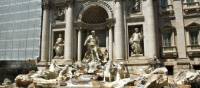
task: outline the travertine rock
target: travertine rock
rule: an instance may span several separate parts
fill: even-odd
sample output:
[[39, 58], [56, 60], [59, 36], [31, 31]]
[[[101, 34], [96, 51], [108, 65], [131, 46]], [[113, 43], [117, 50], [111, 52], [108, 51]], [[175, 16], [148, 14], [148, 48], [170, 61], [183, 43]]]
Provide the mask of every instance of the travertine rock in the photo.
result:
[[16, 86], [21, 87], [29, 87], [27, 86], [31, 84], [32, 82], [33, 84], [33, 79], [29, 76], [31, 75], [22, 74], [20, 75], [18, 75], [15, 79]]
[[182, 71], [178, 73], [177, 73], [174, 78], [174, 82], [176, 82], [176, 84], [181, 85], [186, 84], [190, 84], [192, 82], [196, 81], [200, 81], [199, 77], [200, 79], [200, 74], [197, 70], [197, 72], [186, 71]]

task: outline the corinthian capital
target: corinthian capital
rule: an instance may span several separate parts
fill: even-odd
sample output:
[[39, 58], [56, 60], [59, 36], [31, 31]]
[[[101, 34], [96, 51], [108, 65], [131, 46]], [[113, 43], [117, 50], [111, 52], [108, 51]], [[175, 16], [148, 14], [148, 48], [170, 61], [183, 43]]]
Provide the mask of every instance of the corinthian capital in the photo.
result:
[[42, 6], [45, 10], [46, 9], [49, 7], [49, 0], [42, 0]]

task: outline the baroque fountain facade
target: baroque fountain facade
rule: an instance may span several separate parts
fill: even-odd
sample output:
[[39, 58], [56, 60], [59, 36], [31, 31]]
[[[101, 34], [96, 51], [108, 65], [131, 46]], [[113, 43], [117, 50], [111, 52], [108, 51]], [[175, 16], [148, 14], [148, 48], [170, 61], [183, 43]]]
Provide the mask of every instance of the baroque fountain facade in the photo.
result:
[[[199, 47], [200, 41], [198, 41], [200, 38], [199, 29], [200, 31], [199, 20], [200, 18], [197, 17], [200, 6], [199, 2], [197, 1], [192, 4], [188, 4], [187, 0], [42, 0], [42, 10], [43, 14], [42, 16], [41, 53], [39, 60], [37, 63], [38, 71], [31, 71], [27, 74], [18, 75], [15, 79], [16, 85], [20, 87], [27, 87], [31, 88], [38, 87], [51, 87], [55, 88], [62, 87], [87, 87], [112, 87], [121, 88], [125, 87], [142, 88], [159, 88], [167, 86], [172, 88], [177, 87], [180, 85], [190, 85], [193, 83], [198, 83], [200, 78], [199, 69], [199, 58], [200, 52]], [[193, 29], [198, 33], [196, 34], [191, 34]], [[195, 4], [194, 8], [190, 8]], [[4, 85], [9, 82], [7, 80]], [[191, 17], [186, 19], [189, 15]]]

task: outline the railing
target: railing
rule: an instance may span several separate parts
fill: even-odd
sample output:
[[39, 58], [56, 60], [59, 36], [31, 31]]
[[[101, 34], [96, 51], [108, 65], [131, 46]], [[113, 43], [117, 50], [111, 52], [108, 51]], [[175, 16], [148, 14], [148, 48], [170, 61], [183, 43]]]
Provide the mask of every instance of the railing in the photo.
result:
[[163, 48], [163, 52], [176, 52], [176, 46], [170, 46], [168, 47], [166, 46], [161, 47]]
[[177, 55], [177, 50], [176, 46], [168, 46], [170, 47], [166, 46], [163, 46], [162, 48], [163, 56], [166, 57], [176, 57]]
[[187, 52], [189, 56], [200, 56], [200, 45], [188, 45], [187, 48]]
[[188, 45], [187, 48], [188, 51], [200, 51], [200, 45]]
[[195, 2], [191, 3], [183, 3], [183, 9], [195, 9], [200, 8], [200, 2]]

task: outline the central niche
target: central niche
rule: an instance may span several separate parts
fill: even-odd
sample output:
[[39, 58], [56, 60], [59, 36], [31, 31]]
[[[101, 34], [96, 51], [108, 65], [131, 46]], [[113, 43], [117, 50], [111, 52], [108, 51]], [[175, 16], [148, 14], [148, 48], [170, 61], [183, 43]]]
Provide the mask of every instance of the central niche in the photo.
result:
[[89, 24], [97, 24], [106, 22], [106, 20], [108, 17], [108, 15], [105, 9], [99, 6], [95, 5], [96, 6], [91, 6], [85, 11], [84, 12], [82, 16], [82, 21]]
[[93, 30], [95, 31], [95, 33], [99, 40], [99, 47], [106, 47], [106, 37], [108, 36], [107, 34], [107, 30], [108, 28], [103, 25], [99, 27], [95, 26], [96, 25], [91, 26], [90, 24], [99, 24], [106, 23], [106, 19], [108, 18], [108, 15], [106, 10], [100, 6], [96, 5], [91, 5], [93, 6], [90, 6], [83, 12], [81, 20], [83, 22], [90, 25], [90, 26], [83, 31], [83, 36], [84, 34], [83, 38], [85, 39], [83, 39], [84, 41], [89, 34], [90, 36], [90, 31]]
[[[94, 34], [91, 33], [93, 30], [95, 35], [93, 36], [98, 40], [98, 44], [94, 46], [98, 48], [98, 50], [101, 49], [107, 49], [108, 45], [107, 46], [108, 42], [108, 36], [109, 38], [107, 27], [105, 24], [107, 19], [108, 19], [108, 14], [106, 10], [102, 7], [97, 5], [93, 5], [89, 6], [90, 7], [84, 9], [84, 11], [81, 16], [81, 20], [84, 24], [81, 30], [82, 30], [82, 45], [85, 45], [82, 48], [82, 58], [84, 58], [88, 59], [90, 57], [86, 57], [93, 54], [89, 54], [87, 53], [90, 51], [90, 53], [92, 52], [90, 50], [93, 50], [88, 48], [91, 48], [86, 45], [85, 44], [86, 41], [92, 41], [87, 39], [89, 38], [92, 39], [91, 36], [92, 35]], [[95, 54], [95, 56], [99, 56], [97, 57], [96, 58], [100, 57], [100, 55]], [[94, 52], [96, 53], [96, 51]]]

